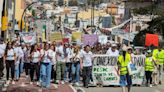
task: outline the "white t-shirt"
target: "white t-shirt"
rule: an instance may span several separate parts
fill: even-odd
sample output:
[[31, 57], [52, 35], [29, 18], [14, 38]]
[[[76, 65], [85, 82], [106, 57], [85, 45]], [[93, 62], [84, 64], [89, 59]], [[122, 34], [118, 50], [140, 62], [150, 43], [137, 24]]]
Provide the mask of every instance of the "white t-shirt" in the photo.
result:
[[65, 58], [63, 48], [64, 50], [63, 46], [60, 46], [56, 48], [56, 52], [61, 54], [59, 55], [60, 54], [56, 54], [57, 63], [58, 62], [65, 62]]
[[7, 56], [6, 60], [14, 60], [14, 56], [15, 54], [14, 49], [11, 49], [7, 51]]
[[79, 61], [81, 57], [80, 58], [80, 53], [76, 54], [77, 53], [73, 53], [71, 57], [71, 58], [75, 60], [72, 61]]
[[116, 50], [114, 52], [110, 49], [109, 48], [106, 54], [108, 54], [110, 56], [119, 56], [119, 52], [120, 51]]
[[52, 65], [55, 65], [56, 63], [56, 52], [50, 49], [49, 48], [48, 53], [49, 57], [53, 58], [51, 59]]
[[38, 63], [39, 61], [40, 55], [39, 51], [35, 51], [37, 52], [33, 52], [32, 59], [33, 64], [34, 63]]
[[0, 44], [0, 58], [2, 58], [5, 52], [5, 48], [4, 50], [5, 46], [4, 48], [3, 44]]
[[92, 66], [92, 60], [93, 56], [92, 52], [88, 52], [88, 53], [85, 51], [83, 52], [81, 57], [83, 58], [83, 66], [85, 67]]
[[47, 50], [44, 50], [43, 58], [43, 62], [46, 63], [50, 63], [52, 61], [48, 58], [48, 54], [50, 56], [51, 51], [49, 50], [45, 51]]

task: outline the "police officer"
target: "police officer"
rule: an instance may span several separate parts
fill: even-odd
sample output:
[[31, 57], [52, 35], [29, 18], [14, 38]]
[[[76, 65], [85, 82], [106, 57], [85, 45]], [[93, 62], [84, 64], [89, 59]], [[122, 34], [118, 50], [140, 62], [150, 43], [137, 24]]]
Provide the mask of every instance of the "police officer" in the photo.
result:
[[[149, 85], [149, 87], [152, 87], [152, 73], [154, 69], [154, 62], [153, 62], [153, 57], [152, 57], [151, 50], [149, 50], [147, 51], [148, 54], [146, 55], [146, 60], [145, 60], [145, 75], [146, 75], [146, 85], [148, 86]], [[150, 84], [150, 85], [149, 84]]]

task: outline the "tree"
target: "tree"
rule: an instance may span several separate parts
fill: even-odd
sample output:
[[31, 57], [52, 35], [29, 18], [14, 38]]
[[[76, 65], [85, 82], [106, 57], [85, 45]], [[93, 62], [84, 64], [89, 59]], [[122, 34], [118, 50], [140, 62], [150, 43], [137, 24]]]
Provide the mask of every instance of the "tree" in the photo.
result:
[[152, 5], [146, 7], [142, 7], [133, 9], [133, 11], [134, 15], [138, 15], [136, 14], [143, 15], [152, 15], [154, 16], [152, 20], [153, 21], [151, 21], [147, 23], [149, 26], [146, 30], [143, 30], [138, 33], [135, 37], [133, 42], [134, 44], [135, 45], [140, 46], [144, 46], [144, 42], [146, 33], [158, 34], [162, 36], [163, 37], [161, 40], [160, 38], [160, 42], [162, 42], [162, 39], [164, 38], [164, 25], [163, 27], [164, 23], [164, 8], [161, 4], [157, 3], [153, 3]]

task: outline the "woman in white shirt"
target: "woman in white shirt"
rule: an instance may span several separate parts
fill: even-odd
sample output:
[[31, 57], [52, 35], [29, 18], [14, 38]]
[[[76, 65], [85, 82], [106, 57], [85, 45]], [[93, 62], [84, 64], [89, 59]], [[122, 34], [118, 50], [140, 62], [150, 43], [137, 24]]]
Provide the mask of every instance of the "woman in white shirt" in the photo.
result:
[[51, 76], [51, 80], [55, 82], [56, 68], [56, 54], [54, 45], [51, 45], [49, 51], [49, 55], [51, 59], [52, 63]]
[[51, 54], [52, 50], [49, 49], [50, 45], [47, 43], [45, 43], [45, 48], [43, 52], [43, 54], [41, 58], [42, 58], [41, 67], [41, 86], [43, 87], [50, 88], [51, 74], [52, 62], [52, 58], [50, 54]]
[[34, 73], [36, 73], [36, 78], [37, 76], [36, 82], [37, 80], [37, 85], [39, 85], [39, 73], [40, 75], [39, 69], [40, 71], [39, 67], [40, 57], [40, 52], [36, 49], [38, 48], [37, 45], [33, 45], [31, 49], [31, 53], [30, 51], [31, 57], [31, 62], [30, 75], [31, 80], [30, 84], [33, 84], [34, 80]]
[[76, 86], [79, 86], [80, 76], [80, 64], [81, 60], [80, 53], [78, 48], [77, 46], [74, 50], [74, 51], [71, 58], [72, 66], [71, 68], [72, 72], [71, 70], [72, 74], [72, 83], [75, 83]]
[[14, 80], [15, 68], [16, 54], [14, 51], [13, 47], [12, 49], [12, 44], [9, 42], [7, 45], [7, 47], [5, 53], [4, 59], [6, 62], [6, 73], [7, 83], [5, 84], [9, 85], [10, 80], [9, 82], [9, 74], [11, 68], [11, 72], [12, 84], [15, 84]]

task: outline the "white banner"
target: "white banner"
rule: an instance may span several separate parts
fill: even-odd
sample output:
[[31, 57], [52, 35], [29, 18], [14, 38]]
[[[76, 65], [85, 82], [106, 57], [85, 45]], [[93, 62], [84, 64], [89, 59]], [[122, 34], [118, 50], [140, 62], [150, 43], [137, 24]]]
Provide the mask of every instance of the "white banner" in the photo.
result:
[[36, 33], [31, 32], [27, 32], [26, 34], [26, 32], [22, 32], [21, 34], [20, 32], [20, 35], [22, 42], [26, 43], [35, 44], [36, 42]]
[[[107, 55], [95, 55], [95, 57], [93, 63], [92, 73], [93, 79], [95, 84], [110, 85], [120, 85], [119, 80], [120, 82], [120, 75], [118, 74], [117, 57], [111, 57]], [[136, 66], [136, 68], [140, 70], [140, 71], [132, 76], [132, 82], [133, 84], [137, 84], [141, 85], [143, 83], [144, 75], [145, 77], [144, 72], [145, 72], [144, 69], [145, 56], [141, 55], [136, 55], [132, 57], [132, 59], [134, 63]]]

